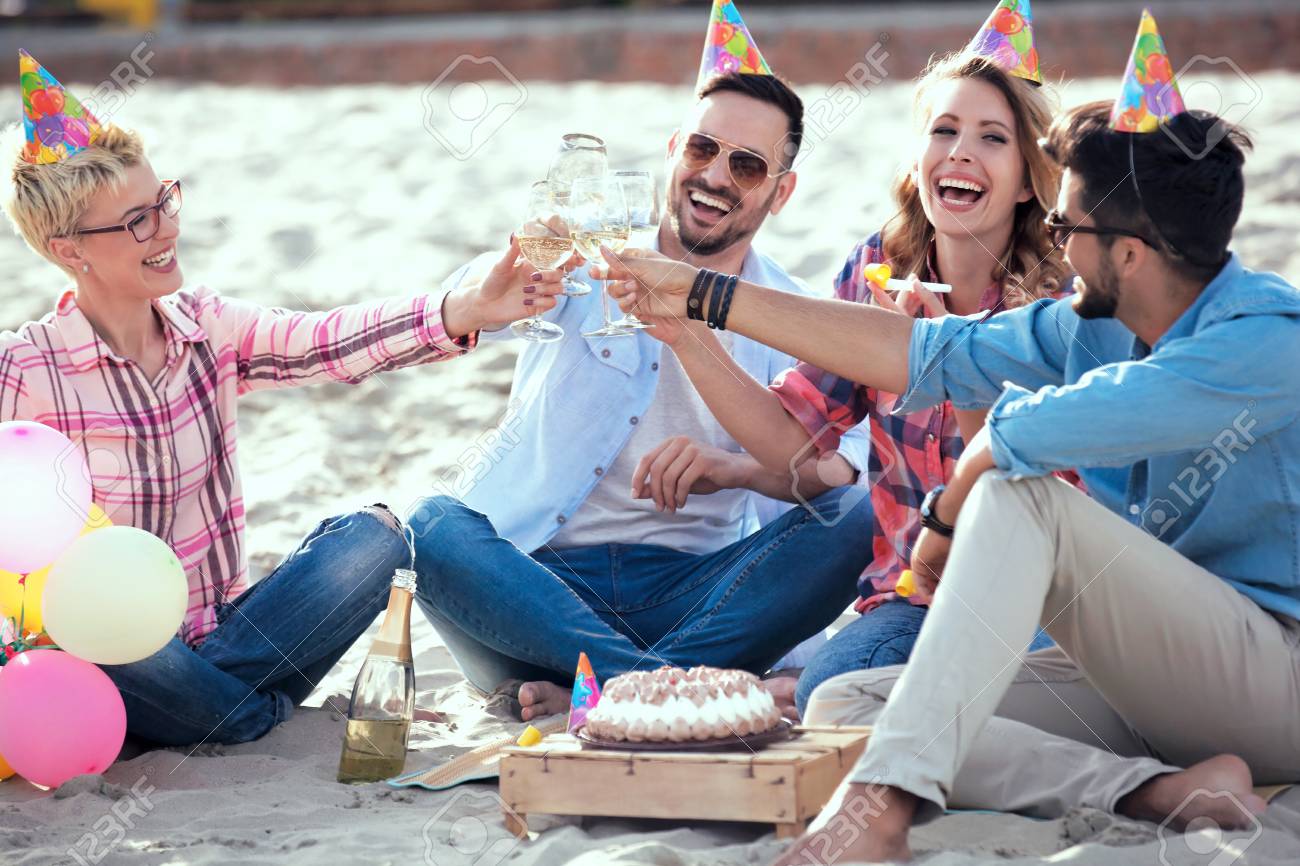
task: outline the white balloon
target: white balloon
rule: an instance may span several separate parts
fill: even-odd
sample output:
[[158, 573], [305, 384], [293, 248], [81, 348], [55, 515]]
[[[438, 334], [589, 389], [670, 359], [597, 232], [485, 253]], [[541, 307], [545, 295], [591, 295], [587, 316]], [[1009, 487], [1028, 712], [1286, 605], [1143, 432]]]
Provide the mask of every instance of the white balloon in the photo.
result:
[[154, 654], [173, 637], [183, 621], [188, 602], [188, 583], [180, 561], [167, 543], [136, 527], [114, 525], [78, 538], [52, 565], [44, 591], [42, 609], [45, 628], [60, 648], [96, 664], [128, 664]]
[[93, 494], [84, 451], [61, 433], [45, 425], [24, 421], [0, 422], [0, 508], [0, 569], [21, 574], [29, 573], [48, 566], [74, 540], [87, 520]]

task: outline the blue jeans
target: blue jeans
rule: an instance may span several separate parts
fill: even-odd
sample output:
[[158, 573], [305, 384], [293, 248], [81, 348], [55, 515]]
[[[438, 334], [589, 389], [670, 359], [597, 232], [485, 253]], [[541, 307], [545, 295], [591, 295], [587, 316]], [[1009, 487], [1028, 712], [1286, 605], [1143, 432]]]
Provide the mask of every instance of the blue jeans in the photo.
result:
[[175, 638], [152, 656], [129, 665], [101, 666], [121, 691], [126, 708], [128, 732], [142, 739], [166, 745], [188, 745], [202, 742], [241, 743], [257, 739], [291, 716], [293, 707], [302, 701], [386, 606], [394, 569], [410, 567], [411, 548], [398, 520], [385, 507], [377, 506], [322, 521], [273, 572], [218, 610], [218, 625], [196, 649]]
[[840, 487], [790, 511], [753, 535], [708, 554], [697, 555], [651, 545], [605, 545], [524, 553], [499, 535], [488, 518], [451, 497], [432, 497], [417, 508], [411, 522], [419, 579], [418, 602], [438, 630], [469, 682], [487, 692], [509, 679], [544, 679], [570, 686], [580, 651], [587, 653], [600, 680], [626, 671], [655, 668], [665, 663], [743, 668], [760, 674], [802, 640], [831, 624], [856, 595], [856, 578], [870, 558], [871, 502], [858, 490]]
[[[901, 665], [908, 661], [929, 607], [914, 605], [899, 598], [884, 603], [863, 614], [841, 630], [819, 650], [800, 676], [796, 689], [796, 704], [802, 717], [812, 693], [818, 685], [836, 676], [858, 670]], [[1046, 633], [1040, 631], [1030, 646], [1031, 651], [1054, 645]]]

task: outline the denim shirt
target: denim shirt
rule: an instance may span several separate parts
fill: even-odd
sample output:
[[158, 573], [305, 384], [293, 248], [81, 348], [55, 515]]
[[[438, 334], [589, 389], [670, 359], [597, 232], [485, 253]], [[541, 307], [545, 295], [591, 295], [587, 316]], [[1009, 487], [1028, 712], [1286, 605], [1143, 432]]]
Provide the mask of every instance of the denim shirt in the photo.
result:
[[1068, 300], [1038, 303], [980, 321], [977, 317], [916, 321], [912, 334], [908, 390], [899, 411], [909, 411], [950, 398], [958, 408], [992, 408], [988, 418], [994, 460], [1011, 477], [1036, 476], [1077, 467], [1092, 497], [1227, 582], [1266, 609], [1300, 619], [1300, 292], [1276, 274], [1247, 271], [1234, 255], [1189, 308], [1151, 348], [1115, 319], [1080, 320]]
[[[579, 508], [631, 436], [632, 430], [655, 396], [662, 343], [640, 330], [632, 337], [588, 338], [580, 334], [601, 327], [601, 284], [588, 276], [584, 266], [572, 274], [593, 286], [592, 293], [579, 297], [560, 296], [558, 305], [544, 316], [565, 328], [565, 338], [549, 343], [523, 343], [516, 365], [510, 400], [509, 439], [519, 446], [497, 448], [492, 464], [462, 498], [468, 506], [488, 516], [500, 535], [528, 553], [547, 543], [562, 525]], [[757, 382], [766, 383], [795, 362], [790, 356], [736, 334], [732, 356]], [[777, 264], [751, 247], [743, 262], [741, 278], [757, 284], [803, 295], [815, 294], [802, 282], [791, 277]], [[731, 537], [719, 538], [718, 548], [742, 539], [790, 509], [792, 504], [751, 492], [744, 519]], [[841, 448], [851, 463], [866, 465], [870, 447], [866, 429], [846, 433]], [[461, 268], [446, 281], [449, 288], [458, 284], [470, 270], [483, 271], [492, 264], [486, 255]], [[509, 328], [481, 334], [483, 342], [512, 338]], [[622, 315], [610, 299], [611, 319]]]

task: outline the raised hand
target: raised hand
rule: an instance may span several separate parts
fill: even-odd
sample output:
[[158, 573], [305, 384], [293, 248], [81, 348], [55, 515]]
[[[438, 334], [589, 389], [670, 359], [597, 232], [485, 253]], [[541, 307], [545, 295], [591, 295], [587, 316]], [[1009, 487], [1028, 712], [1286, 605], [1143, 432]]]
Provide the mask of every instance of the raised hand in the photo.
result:
[[554, 308], [557, 303], [556, 296], [562, 292], [561, 280], [564, 273], [562, 269], [537, 271], [522, 257], [517, 238], [512, 234], [509, 245], [502, 255], [476, 285], [470, 279], [465, 282], [472, 293], [474, 315], [487, 327], [500, 326]]
[[636, 248], [617, 253], [603, 247], [603, 256], [607, 264], [604, 274], [597, 273], [597, 267], [592, 269], [593, 276], [601, 276], [611, 281], [607, 290], [624, 312], [631, 312], [645, 320], [649, 317], [686, 319], [686, 300], [698, 272], [697, 268], [650, 250]]

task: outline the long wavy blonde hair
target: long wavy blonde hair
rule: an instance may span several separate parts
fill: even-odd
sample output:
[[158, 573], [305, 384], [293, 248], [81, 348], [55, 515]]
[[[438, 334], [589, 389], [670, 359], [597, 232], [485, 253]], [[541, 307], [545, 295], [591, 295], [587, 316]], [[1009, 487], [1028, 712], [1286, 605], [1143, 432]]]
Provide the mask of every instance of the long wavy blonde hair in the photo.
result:
[[[1060, 168], [1042, 152], [1037, 141], [1046, 134], [1054, 113], [1045, 89], [1008, 73], [987, 58], [965, 51], [932, 61], [918, 81], [914, 92], [913, 119], [919, 126], [929, 122], [928, 92], [933, 85], [943, 81], [967, 78], [988, 82], [1004, 96], [1015, 118], [1015, 134], [1034, 197], [1016, 205], [1010, 243], [991, 272], [990, 279], [1001, 286], [1005, 307], [1020, 306], [1057, 292], [1068, 272], [1059, 249], [1055, 251], [1044, 226], [1044, 217], [1055, 205], [1061, 178]], [[923, 208], [912, 167], [907, 165], [898, 173], [891, 190], [899, 209], [883, 228], [883, 254], [902, 273], [922, 273], [935, 232]]]

